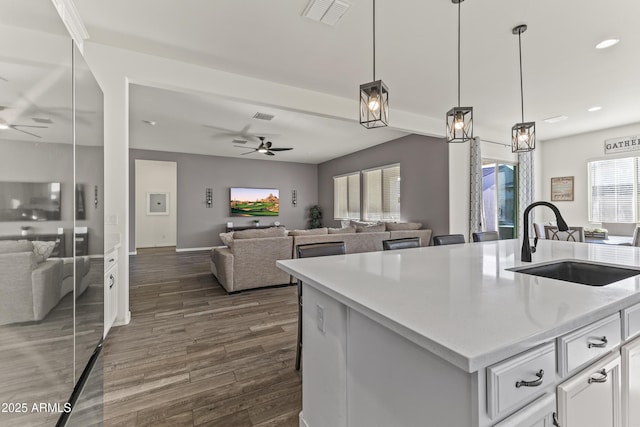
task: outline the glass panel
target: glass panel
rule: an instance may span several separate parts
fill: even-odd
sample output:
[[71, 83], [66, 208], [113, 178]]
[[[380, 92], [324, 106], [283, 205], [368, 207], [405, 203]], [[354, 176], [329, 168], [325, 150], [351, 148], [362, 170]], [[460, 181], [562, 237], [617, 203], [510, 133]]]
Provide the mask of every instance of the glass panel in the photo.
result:
[[515, 165], [503, 164], [499, 164], [497, 168], [498, 172], [497, 187], [497, 211], [498, 229], [501, 239], [507, 239], [516, 238], [517, 229], [516, 225], [517, 209], [517, 168]]
[[[0, 182], [23, 183], [20, 187], [33, 189], [15, 192], [12, 185], [0, 186], [1, 205], [19, 213], [20, 219], [8, 221], [6, 214], [0, 222], [0, 385], [0, 403], [26, 403], [26, 412], [0, 411], [0, 425], [54, 425], [60, 415], [55, 409], [62, 409], [73, 390], [74, 382], [73, 308], [75, 271], [73, 255], [74, 198], [71, 66], [71, 39], [67, 36], [25, 30], [0, 23], [0, 38], [4, 40], [0, 62], [0, 118], [5, 126], [0, 131]], [[37, 11], [39, 18], [58, 26], [58, 34], [67, 34], [50, 0], [34, 0], [29, 3], [29, 10]], [[5, 2], [3, 6], [2, 23], [19, 22], [19, 2]], [[33, 404], [51, 405], [44, 411], [34, 410]], [[33, 188], [44, 188], [48, 191], [37, 193]]]
[[494, 163], [483, 165], [483, 197], [484, 219], [484, 225], [483, 230], [493, 231], [497, 230], [496, 195], [496, 173], [495, 175], [496, 166]]

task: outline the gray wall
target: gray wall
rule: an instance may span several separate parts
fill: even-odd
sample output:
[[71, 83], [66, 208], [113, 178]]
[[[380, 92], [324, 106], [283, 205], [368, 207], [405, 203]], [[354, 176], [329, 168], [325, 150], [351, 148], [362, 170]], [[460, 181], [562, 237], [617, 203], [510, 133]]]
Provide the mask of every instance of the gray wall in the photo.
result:
[[[289, 229], [306, 228], [307, 209], [317, 202], [317, 165], [189, 154], [133, 149], [129, 150], [130, 171], [130, 251], [135, 251], [135, 159], [177, 162], [177, 249], [199, 248], [223, 245], [217, 235], [225, 230], [226, 222], [232, 222], [237, 226], [253, 224], [252, 218], [230, 216], [229, 197], [229, 187], [277, 188], [280, 193], [280, 215], [276, 217], [260, 217], [261, 224], [271, 224], [277, 220]], [[205, 192], [207, 187], [213, 188], [213, 208], [207, 208], [205, 202]], [[297, 208], [291, 205], [291, 193], [293, 189], [297, 190], [298, 199]]]
[[[20, 235], [21, 226], [31, 226], [35, 234], [56, 234], [58, 228], [65, 228], [65, 241], [67, 256], [72, 254], [73, 203], [75, 191], [73, 176], [73, 146], [69, 144], [23, 141], [0, 141], [0, 181], [31, 182], [61, 182], [61, 221], [23, 222], [0, 222], [0, 235]], [[89, 234], [89, 254], [103, 254], [103, 227], [104, 222], [103, 205], [104, 190], [103, 179], [104, 173], [103, 148], [76, 145], [76, 182], [85, 186], [86, 219], [77, 221], [76, 226], [87, 226]], [[96, 209], [94, 202], [94, 185], [98, 185], [100, 202]]]
[[422, 222], [424, 228], [432, 228], [434, 235], [448, 233], [449, 227], [448, 146], [443, 139], [417, 135], [409, 135], [404, 137], [338, 158], [318, 165], [318, 202], [323, 211], [323, 225], [339, 226], [339, 221], [333, 221], [333, 176], [389, 164], [399, 163], [401, 168], [401, 216], [403, 221], [413, 221]]

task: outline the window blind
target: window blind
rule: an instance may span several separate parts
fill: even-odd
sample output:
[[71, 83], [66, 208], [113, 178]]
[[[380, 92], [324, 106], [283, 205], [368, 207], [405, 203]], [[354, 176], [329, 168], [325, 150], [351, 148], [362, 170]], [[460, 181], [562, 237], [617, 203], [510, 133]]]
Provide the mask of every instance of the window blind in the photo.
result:
[[588, 163], [590, 183], [590, 222], [617, 222], [628, 223], [635, 222], [638, 215], [638, 205], [637, 201], [638, 187], [638, 157], [595, 161]]
[[363, 187], [364, 191], [363, 204], [363, 219], [371, 221], [395, 221], [400, 220], [400, 165], [394, 165], [377, 169], [368, 170], [363, 172]]
[[359, 172], [334, 178], [334, 219], [338, 220], [343, 219], [360, 219], [360, 178]]

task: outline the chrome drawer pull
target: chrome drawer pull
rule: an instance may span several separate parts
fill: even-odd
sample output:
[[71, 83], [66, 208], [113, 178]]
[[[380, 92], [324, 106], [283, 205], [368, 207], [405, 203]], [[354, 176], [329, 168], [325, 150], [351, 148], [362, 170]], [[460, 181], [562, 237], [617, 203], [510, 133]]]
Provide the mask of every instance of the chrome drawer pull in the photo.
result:
[[553, 412], [553, 417], [552, 415], [553, 422], [553, 426], [557, 427], [561, 427], [560, 426], [559, 422], [557, 418], [557, 413], [555, 412]]
[[608, 342], [606, 336], [601, 337], [603, 338], [597, 338], [602, 342], [600, 343], [590, 343], [588, 344], [588, 348], [605, 348]]
[[111, 289], [115, 284], [115, 279], [112, 273], [109, 278], [109, 289]]
[[606, 382], [608, 378], [608, 373], [607, 375], [606, 369], [603, 369], [598, 373], [603, 376], [599, 378], [592, 378], [594, 377], [589, 378], [588, 382], [589, 384], [594, 383], [602, 383]]
[[540, 371], [535, 374], [538, 378], [538, 379], [531, 381], [517, 381], [515, 385], [517, 389], [518, 388], [523, 387], [521, 386], [528, 387], [536, 387], [542, 384], [543, 380], [544, 372], [542, 369]]

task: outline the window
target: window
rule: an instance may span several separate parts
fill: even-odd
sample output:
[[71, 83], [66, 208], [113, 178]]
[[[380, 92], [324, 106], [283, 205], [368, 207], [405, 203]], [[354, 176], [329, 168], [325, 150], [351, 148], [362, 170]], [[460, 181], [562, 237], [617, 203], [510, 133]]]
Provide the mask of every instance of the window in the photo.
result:
[[639, 190], [638, 179], [640, 166], [638, 157], [624, 158], [589, 162], [588, 167], [590, 187], [589, 202], [589, 220], [593, 222], [618, 222], [627, 223], [638, 222], [639, 216], [638, 194]]
[[517, 183], [518, 173], [517, 165], [489, 160], [483, 160], [482, 170], [483, 176], [482, 180], [483, 208], [483, 231], [498, 231], [501, 239], [509, 239], [517, 237], [517, 192], [518, 187]]
[[334, 219], [338, 220], [343, 219], [360, 219], [360, 173], [357, 172], [346, 175], [334, 177]]
[[396, 221], [400, 220], [400, 166], [396, 164], [379, 168], [362, 171], [363, 179], [363, 219], [371, 221]]

